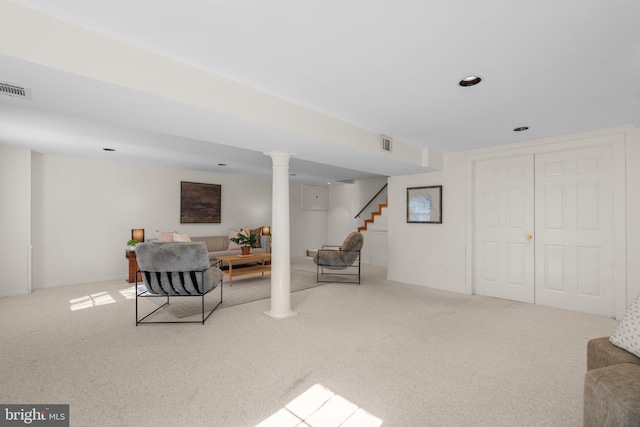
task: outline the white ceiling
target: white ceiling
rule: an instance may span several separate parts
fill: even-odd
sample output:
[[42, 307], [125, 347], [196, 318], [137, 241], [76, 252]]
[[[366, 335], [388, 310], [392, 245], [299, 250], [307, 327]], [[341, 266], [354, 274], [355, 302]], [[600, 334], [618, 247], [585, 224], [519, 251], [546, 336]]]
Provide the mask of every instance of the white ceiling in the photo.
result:
[[[360, 129], [393, 137], [396, 145], [445, 153], [639, 122], [640, 110], [640, 0], [543, 0], [536, 2], [517, 0], [449, 0], [445, 2], [405, 0], [327, 0], [320, 2], [305, 0], [192, 0], [172, 1], [0, 0], [0, 9], [6, 22], [20, 8], [20, 28], [38, 23], [42, 12], [50, 22], [62, 20], [89, 36], [95, 32], [266, 93], [314, 111], [317, 122], [304, 123], [304, 131], [205, 108], [200, 105], [95, 78], [72, 68], [54, 65], [61, 55], [47, 63], [13, 49], [28, 37], [18, 31], [11, 43], [0, 41], [0, 80], [32, 88], [32, 100], [0, 96], [0, 144], [25, 146], [40, 152], [222, 172], [271, 175], [271, 161], [262, 153], [281, 148], [296, 154], [291, 164], [292, 179], [316, 184], [382, 175], [408, 174], [431, 170], [426, 164], [364, 149], [354, 135], [352, 144], [335, 143]], [[352, 126], [339, 138], [318, 137], [325, 115]], [[63, 49], [42, 35], [42, 40], [31, 40], [27, 50]], [[468, 88], [458, 86], [458, 81], [471, 73], [484, 77], [480, 85]], [[189, 74], [176, 73], [173, 85], [187, 89]], [[512, 132], [518, 126], [530, 126], [527, 132]], [[112, 154], [101, 151], [105, 146], [117, 149]], [[90, 48], [100, 53], [98, 42]]]

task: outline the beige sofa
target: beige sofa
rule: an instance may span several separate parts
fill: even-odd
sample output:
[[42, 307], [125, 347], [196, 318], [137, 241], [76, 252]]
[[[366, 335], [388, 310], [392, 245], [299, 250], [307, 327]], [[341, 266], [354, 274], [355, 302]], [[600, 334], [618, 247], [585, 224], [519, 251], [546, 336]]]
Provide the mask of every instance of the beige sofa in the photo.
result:
[[584, 384], [584, 426], [640, 426], [640, 358], [618, 347], [610, 342], [608, 337], [591, 339], [587, 346], [587, 371]]
[[[216, 236], [190, 237], [192, 242], [202, 242], [206, 243], [208, 255], [211, 265], [214, 265], [217, 261], [217, 256], [234, 255], [239, 255], [242, 250], [234, 245], [230, 248], [230, 243], [228, 235], [223, 236]], [[260, 241], [260, 248], [253, 247], [251, 250], [252, 253], [259, 253], [270, 252], [270, 247], [271, 243], [270, 236], [261, 236]]]

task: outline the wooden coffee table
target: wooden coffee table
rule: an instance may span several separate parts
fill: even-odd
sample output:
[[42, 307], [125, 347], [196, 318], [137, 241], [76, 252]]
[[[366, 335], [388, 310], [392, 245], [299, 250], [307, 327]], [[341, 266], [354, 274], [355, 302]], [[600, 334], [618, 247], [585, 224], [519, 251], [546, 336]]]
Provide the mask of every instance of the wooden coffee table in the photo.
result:
[[[219, 261], [224, 261], [228, 263], [228, 270], [224, 270], [224, 274], [229, 277], [229, 283], [232, 287], [232, 277], [250, 274], [262, 273], [263, 277], [265, 272], [270, 272], [272, 265], [265, 263], [271, 259], [271, 253], [255, 253], [247, 255], [237, 255], [219, 256], [215, 259]], [[248, 262], [259, 262], [262, 264], [233, 269], [233, 264], [247, 263]]]

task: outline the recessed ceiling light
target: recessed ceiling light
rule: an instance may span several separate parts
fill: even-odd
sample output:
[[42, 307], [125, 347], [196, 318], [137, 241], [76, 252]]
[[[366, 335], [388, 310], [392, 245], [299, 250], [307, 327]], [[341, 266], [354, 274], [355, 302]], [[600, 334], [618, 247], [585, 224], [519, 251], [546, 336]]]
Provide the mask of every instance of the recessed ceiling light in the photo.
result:
[[459, 85], [465, 87], [472, 86], [476, 85], [482, 81], [482, 78], [478, 76], [473, 75], [463, 78], [459, 83]]
[[529, 129], [529, 127], [525, 126], [521, 127], [518, 127], [514, 129], [513, 130], [513, 131], [518, 132], [525, 131]]
[[103, 148], [104, 151], [112, 152], [116, 151], [115, 149], [111, 148]]

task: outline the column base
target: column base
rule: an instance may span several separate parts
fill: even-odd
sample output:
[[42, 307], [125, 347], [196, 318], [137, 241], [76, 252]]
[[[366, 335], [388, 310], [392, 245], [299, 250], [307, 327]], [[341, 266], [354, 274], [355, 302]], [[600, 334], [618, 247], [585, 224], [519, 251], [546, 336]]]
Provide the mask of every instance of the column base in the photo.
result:
[[278, 313], [271, 311], [267, 311], [262, 314], [266, 314], [265, 315], [277, 320], [281, 320], [286, 318], [295, 316], [299, 314], [299, 313], [292, 310], [288, 310], [290, 311], [282, 313]]

